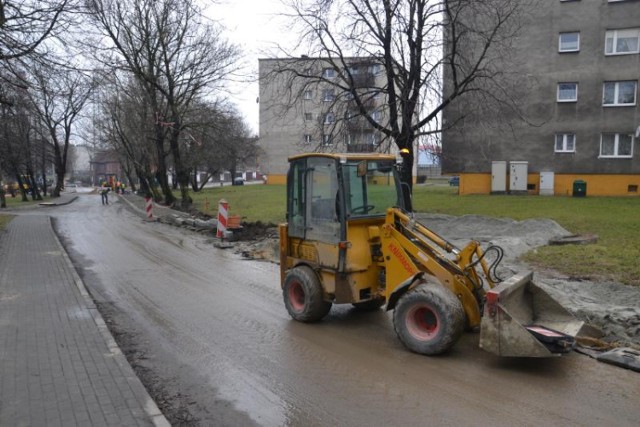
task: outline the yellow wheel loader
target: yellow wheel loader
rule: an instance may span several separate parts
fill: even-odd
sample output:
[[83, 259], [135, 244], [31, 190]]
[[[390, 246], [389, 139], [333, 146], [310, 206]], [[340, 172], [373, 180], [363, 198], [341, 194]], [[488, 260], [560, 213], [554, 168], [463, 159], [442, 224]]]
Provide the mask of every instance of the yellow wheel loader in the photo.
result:
[[501, 356], [546, 357], [566, 353], [573, 348], [576, 334], [582, 325], [551, 297], [532, 282], [532, 274], [517, 275], [500, 283], [495, 271], [502, 257], [502, 249], [493, 245], [483, 250], [478, 242], [472, 240], [463, 248], [458, 248], [422, 224], [415, 221], [413, 215], [405, 211], [396, 156], [358, 153], [338, 154], [309, 153], [291, 157], [287, 181], [287, 223], [279, 226], [281, 283], [285, 307], [293, 319], [303, 322], [316, 322], [328, 314], [333, 304], [352, 304], [356, 309], [371, 310], [385, 306], [386, 310], [393, 310], [393, 322], [398, 338], [412, 352], [429, 355], [441, 354], [451, 348], [465, 330], [480, 330], [480, 347]]

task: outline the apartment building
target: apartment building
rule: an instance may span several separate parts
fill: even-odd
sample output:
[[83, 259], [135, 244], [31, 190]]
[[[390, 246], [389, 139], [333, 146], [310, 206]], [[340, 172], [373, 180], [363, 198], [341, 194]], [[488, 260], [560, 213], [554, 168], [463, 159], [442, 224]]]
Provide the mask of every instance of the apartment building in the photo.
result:
[[[321, 58], [283, 58], [259, 59], [259, 144], [263, 152], [259, 162], [259, 170], [268, 177], [268, 183], [285, 184], [288, 167], [288, 157], [305, 152], [393, 152], [393, 144], [383, 138], [373, 125], [372, 120], [381, 123], [386, 117], [384, 93], [379, 88], [383, 87], [383, 77], [380, 66], [375, 60], [364, 58], [350, 58], [345, 60], [346, 66], [338, 66], [336, 62]], [[356, 92], [366, 112], [366, 117], [357, 105], [352, 90]]]
[[545, 0], [528, 18], [521, 37], [514, 40], [514, 58], [509, 63], [509, 75], [519, 77], [530, 86], [525, 95], [517, 100], [528, 122], [513, 121], [507, 125], [491, 126], [473, 111], [473, 103], [457, 102], [444, 112], [444, 123], [463, 117], [455, 127], [443, 133], [443, 173], [460, 175], [460, 194], [519, 192], [532, 194], [573, 195], [578, 184], [585, 189], [587, 195], [639, 195], [640, 177], [640, 110], [638, 106], [638, 82], [640, 78], [640, 0]]

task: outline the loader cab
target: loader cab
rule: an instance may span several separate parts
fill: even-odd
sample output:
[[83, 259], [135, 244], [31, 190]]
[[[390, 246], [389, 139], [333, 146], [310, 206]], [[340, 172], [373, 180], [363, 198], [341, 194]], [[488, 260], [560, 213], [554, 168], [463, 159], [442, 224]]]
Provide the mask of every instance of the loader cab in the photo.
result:
[[347, 239], [347, 223], [356, 220], [383, 219], [388, 208], [393, 207], [403, 207], [398, 174], [396, 157], [388, 155], [344, 155], [315, 153], [297, 156], [290, 159], [290, 167], [288, 175], [287, 202], [288, 236], [297, 238], [336, 244]]

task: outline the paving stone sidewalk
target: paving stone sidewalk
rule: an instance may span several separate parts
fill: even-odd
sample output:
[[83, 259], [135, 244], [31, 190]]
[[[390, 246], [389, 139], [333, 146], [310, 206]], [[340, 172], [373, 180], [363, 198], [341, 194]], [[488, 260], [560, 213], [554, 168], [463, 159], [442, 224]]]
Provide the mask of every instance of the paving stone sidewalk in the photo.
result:
[[169, 425], [120, 351], [53, 230], [48, 215], [18, 215], [0, 236], [0, 426], [164, 426]]

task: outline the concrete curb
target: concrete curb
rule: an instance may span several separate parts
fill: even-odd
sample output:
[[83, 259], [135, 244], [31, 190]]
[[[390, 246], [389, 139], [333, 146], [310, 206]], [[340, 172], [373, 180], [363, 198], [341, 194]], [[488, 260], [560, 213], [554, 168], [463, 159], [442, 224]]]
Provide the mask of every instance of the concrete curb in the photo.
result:
[[150, 220], [147, 217], [146, 211], [143, 210], [138, 207], [133, 203], [126, 198], [119, 194], [117, 194], [119, 200], [123, 201], [139, 216], [146, 222], [158, 222], [160, 218], [156, 217], [155, 217]]
[[[127, 367], [131, 374], [126, 377], [127, 381], [136, 396], [136, 400], [142, 403], [145, 412], [152, 422], [157, 427], [170, 427], [171, 425], [162, 413], [155, 402], [151, 397], [122, 352], [97, 308], [94, 301], [72, 263], [70, 257], [54, 231], [55, 240], [65, 261], [67, 264], [72, 275], [75, 284], [85, 301], [91, 315], [108, 347], [111, 354], [119, 366], [123, 367]], [[65, 204], [71, 203], [74, 199]], [[49, 218], [50, 226], [52, 225]]]
[[72, 196], [69, 200], [66, 200], [62, 202], [48, 202], [38, 203], [39, 206], [50, 207], [67, 205], [75, 201], [78, 197], [77, 194], [76, 196]]

